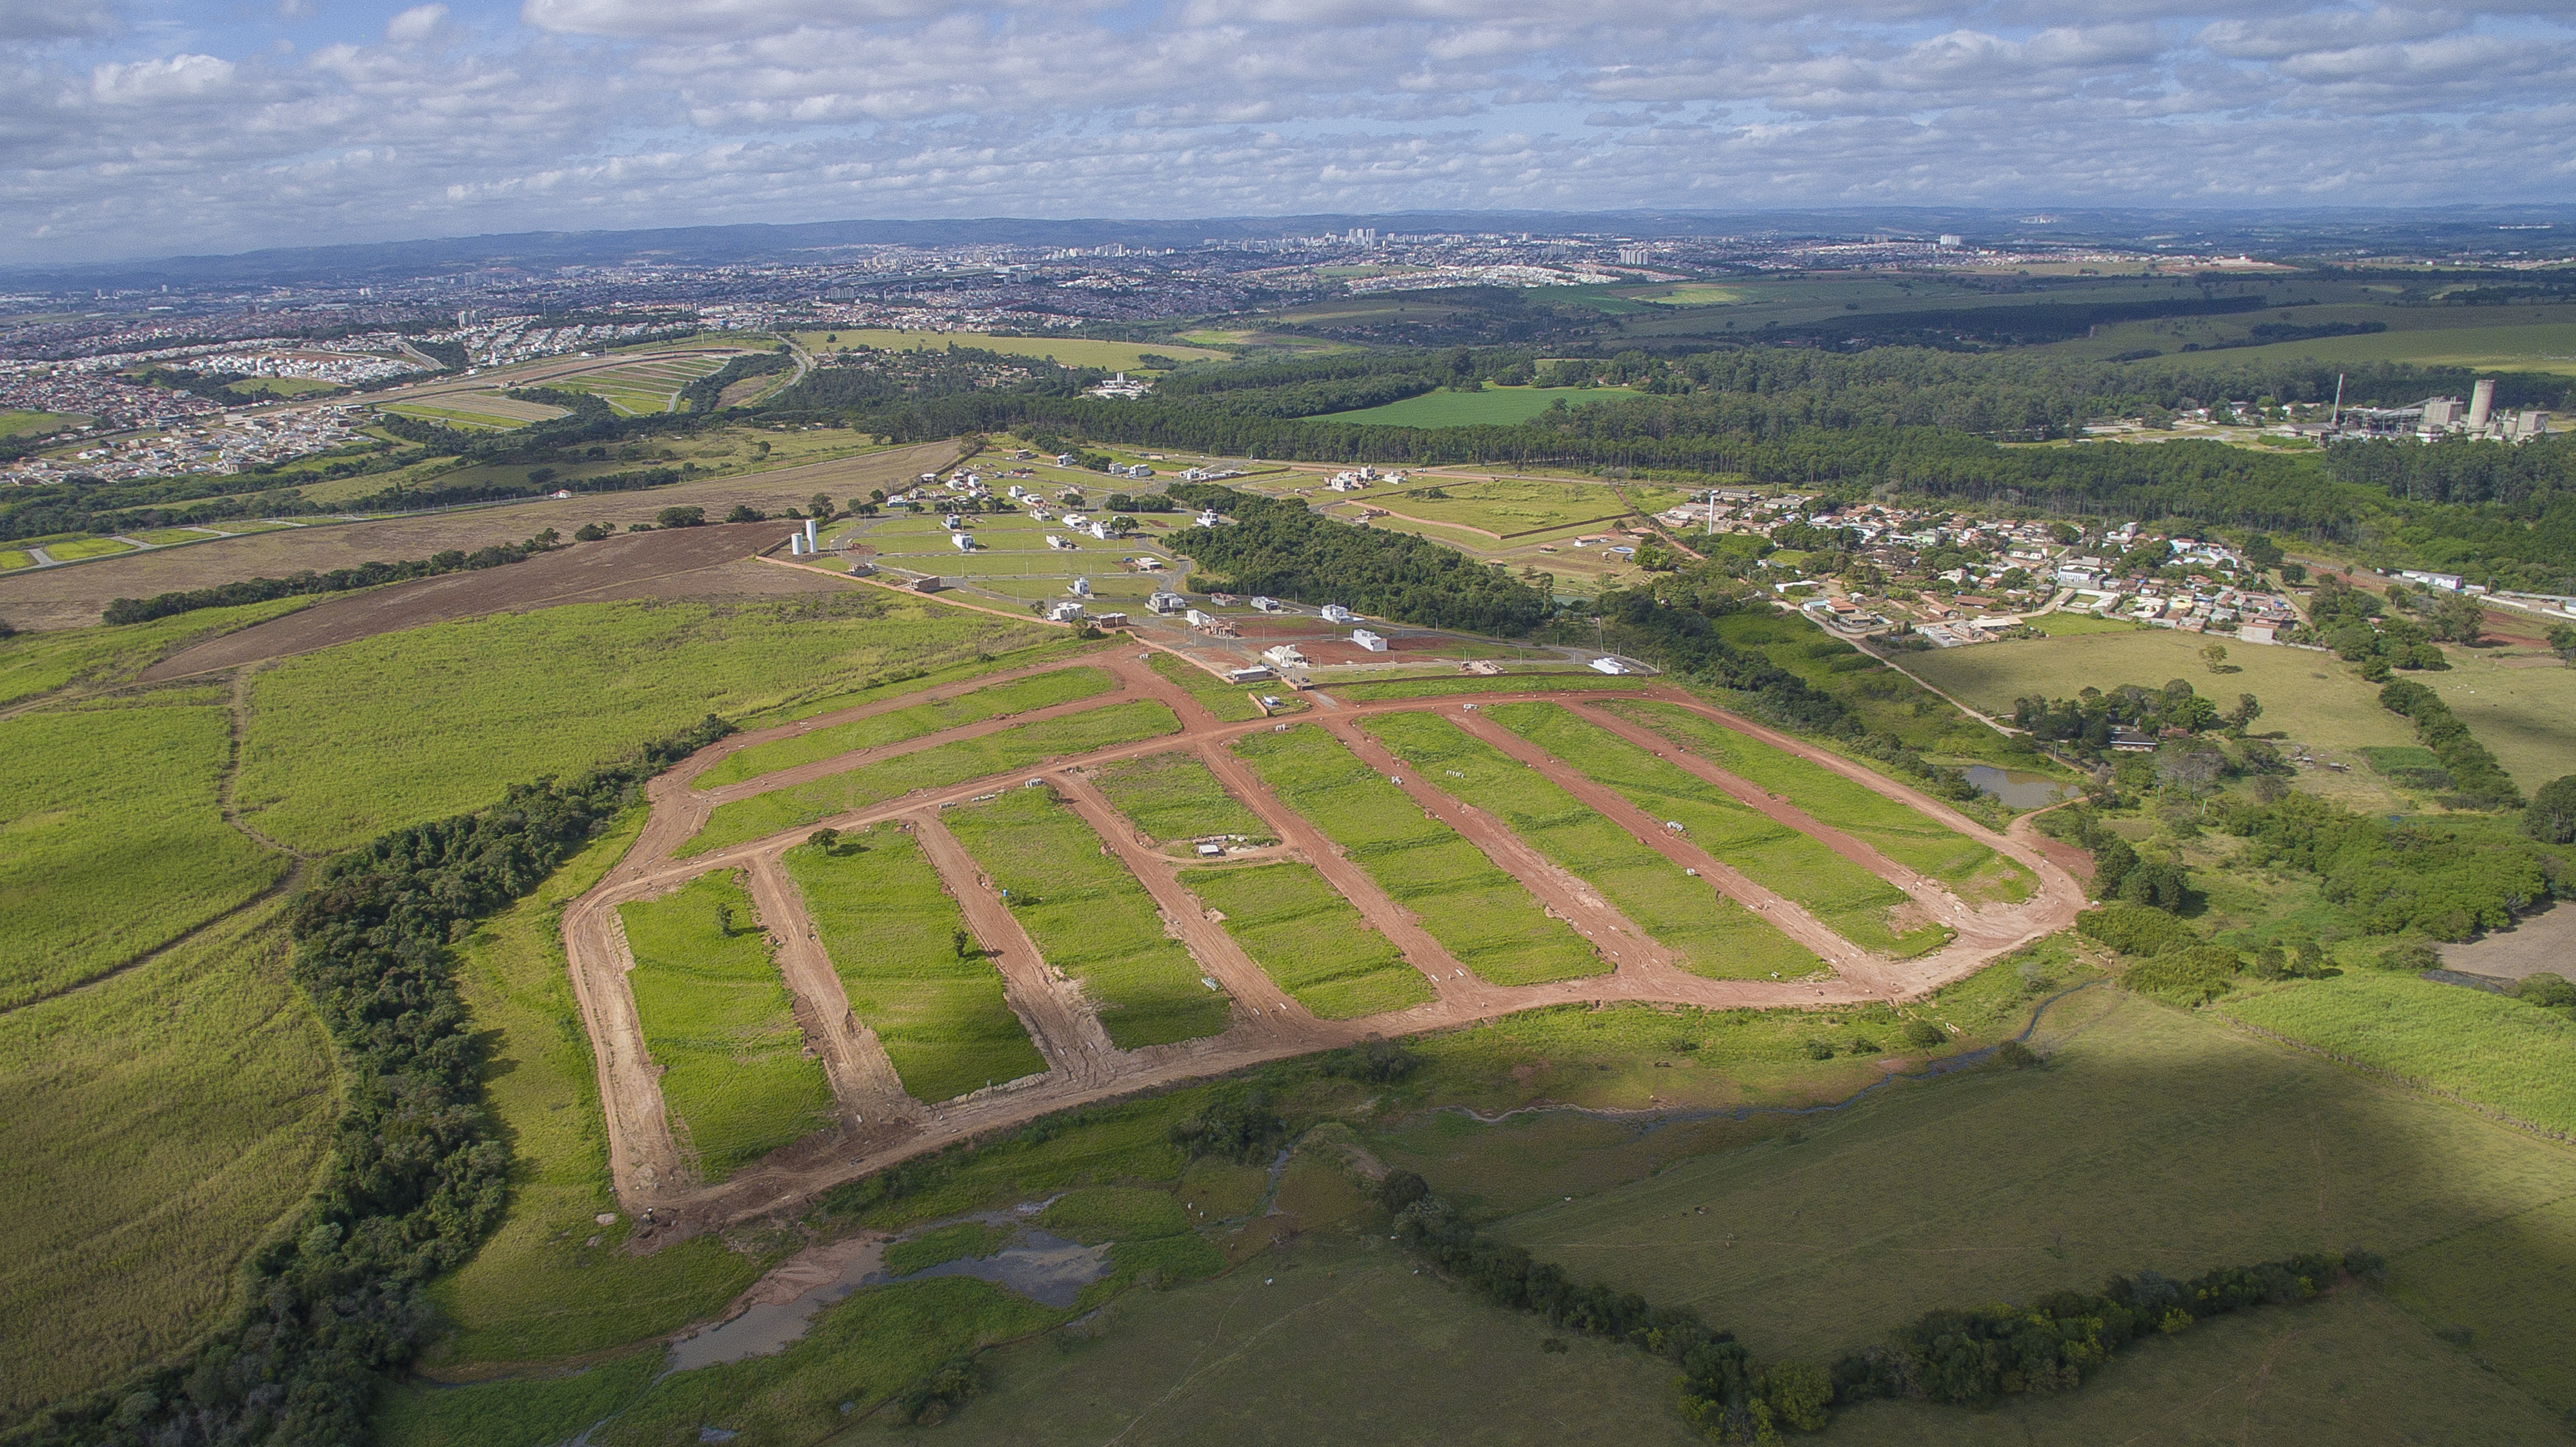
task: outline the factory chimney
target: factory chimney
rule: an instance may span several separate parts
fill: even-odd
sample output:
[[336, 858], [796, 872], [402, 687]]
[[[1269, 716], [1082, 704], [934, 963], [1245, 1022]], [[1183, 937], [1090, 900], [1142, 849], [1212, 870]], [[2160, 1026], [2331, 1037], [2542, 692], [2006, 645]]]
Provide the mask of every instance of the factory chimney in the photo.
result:
[[2495, 386], [2494, 378], [2475, 381], [2467, 422], [2469, 430], [2473, 432], [2483, 431], [2488, 425], [2492, 408]]

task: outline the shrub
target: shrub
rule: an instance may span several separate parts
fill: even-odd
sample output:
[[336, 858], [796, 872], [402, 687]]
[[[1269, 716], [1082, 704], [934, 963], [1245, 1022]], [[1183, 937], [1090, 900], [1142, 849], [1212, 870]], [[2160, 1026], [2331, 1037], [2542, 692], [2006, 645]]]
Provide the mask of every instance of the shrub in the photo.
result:
[[2157, 955], [2130, 968], [2123, 980], [2130, 988], [2178, 1003], [2198, 1005], [2227, 991], [2242, 962], [2234, 950], [2215, 945], [2196, 945], [2190, 948]]
[[2042, 1064], [2042, 1057], [2025, 1042], [2018, 1039], [2005, 1040], [1997, 1049], [1995, 1058], [1998, 1062], [2017, 1070], [2030, 1068]]
[[2123, 904], [2086, 911], [2077, 916], [2078, 934], [2128, 956], [2152, 956], [2197, 945], [2202, 937], [2186, 923], [2167, 911], [2143, 906]]
[[2576, 985], [2556, 973], [2534, 973], [2520, 982], [2514, 993], [2520, 1000], [2547, 1008], [2576, 1007]]
[[2377, 963], [2384, 969], [2414, 972], [2437, 968], [2441, 965], [2441, 956], [2432, 946], [2419, 941], [2410, 941], [2395, 945], [2380, 954]]

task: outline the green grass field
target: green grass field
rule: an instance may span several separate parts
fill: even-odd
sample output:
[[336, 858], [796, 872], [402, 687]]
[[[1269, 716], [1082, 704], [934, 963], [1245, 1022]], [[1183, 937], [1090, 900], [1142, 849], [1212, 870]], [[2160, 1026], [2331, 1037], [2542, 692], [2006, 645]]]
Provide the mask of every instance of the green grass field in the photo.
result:
[[1475, 393], [1440, 391], [1374, 407], [1329, 415], [1336, 422], [1422, 428], [1515, 424], [1536, 416], [1561, 402], [1570, 408], [1596, 402], [1640, 395], [1630, 389], [1618, 387], [1573, 388], [1491, 387]]
[[136, 551], [132, 544], [113, 538], [99, 537], [46, 545], [46, 551], [57, 563], [117, 555]]
[[[2453, 666], [2448, 672], [2407, 674], [2436, 691], [2529, 794], [2555, 779], [2576, 772], [2576, 671], [2532, 650], [2445, 648], [2444, 653]], [[2230, 663], [2254, 649], [2231, 650]]]
[[[948, 810], [942, 818], [998, 887], [1008, 891], [1010, 907], [1047, 963], [1079, 983], [1112, 1040], [1122, 1050], [1222, 1033], [1229, 1021], [1231, 997], [1202, 984], [1200, 967], [1181, 944], [1167, 935], [1151, 897], [1083, 822], [1048, 789], [1009, 788], [997, 799]], [[1161, 705], [1135, 705], [1167, 716]]]
[[1639, 678], [1602, 675], [1578, 668], [1536, 667], [1495, 676], [1452, 674], [1418, 678], [1329, 685], [1334, 697], [1360, 702], [1458, 694], [1602, 689], [1632, 691], [1642, 686]]
[[817, 356], [838, 350], [862, 347], [884, 350], [945, 350], [951, 346], [990, 351], [1008, 355], [1051, 358], [1064, 366], [1136, 371], [1146, 369], [1143, 358], [1151, 353], [1178, 361], [1225, 360], [1229, 352], [1160, 341], [1137, 344], [1061, 336], [996, 336], [989, 333], [882, 329], [841, 329], [836, 332], [802, 331], [793, 334], [798, 343]]
[[1601, 524], [1633, 514], [1632, 504], [1656, 511], [1682, 501], [1685, 495], [1677, 490], [1652, 487], [1631, 488], [1628, 499], [1609, 486], [1585, 483], [1511, 479], [1477, 483], [1441, 484], [1434, 490], [1446, 496], [1434, 497], [1422, 489], [1373, 497], [1362, 495], [1365, 503], [1408, 517], [1476, 529], [1503, 537], [1550, 532], [1583, 525]]
[[1167, 843], [1225, 836], [1256, 844], [1276, 842], [1275, 833], [1248, 807], [1226, 790], [1202, 759], [1189, 752], [1177, 750], [1144, 755], [1102, 766], [1093, 781], [1111, 803], [1152, 840]]
[[756, 838], [890, 800], [917, 789], [945, 787], [985, 776], [1033, 768], [1051, 759], [1178, 732], [1179, 723], [1168, 708], [1158, 702], [1142, 701], [1110, 706], [933, 747], [856, 768], [845, 773], [718, 806], [704, 829], [680, 848], [680, 854], [692, 854]]
[[953, 932], [965, 928], [962, 912], [908, 831], [885, 825], [843, 838], [830, 854], [812, 845], [792, 849], [784, 856], [857, 1017], [877, 1034], [907, 1092], [926, 1103], [943, 1101], [986, 1086], [1046, 1071], [1046, 1064], [1005, 999], [1002, 978], [969, 941], [963, 953], [953, 946]]
[[2377, 1069], [2491, 1106], [2513, 1118], [2561, 1134], [2576, 1134], [2576, 1023], [2515, 1000], [2411, 976], [2359, 968], [2330, 979], [2246, 986], [2215, 1006], [2222, 1014]]
[[846, 691], [852, 683], [908, 667], [936, 668], [1038, 639], [1041, 629], [872, 591], [793, 603], [628, 602], [570, 606], [451, 622], [358, 641], [285, 661], [258, 676], [245, 743], [238, 803], [255, 828], [296, 848], [342, 849], [388, 829], [469, 809], [497, 797], [502, 782], [593, 767], [714, 713], [737, 715]]
[[[830, 1124], [833, 1100], [821, 1065], [805, 1053], [805, 1042], [748, 896], [727, 874], [712, 872], [661, 898], [624, 904], [618, 911], [637, 963], [628, 976], [675, 1139], [708, 1182], [721, 1181], [742, 1165]], [[731, 921], [729, 931], [719, 931], [719, 910]]]
[[56, 432], [76, 424], [80, 419], [70, 415], [28, 410], [0, 410], [0, 436], [15, 436]]
[[2013, 902], [2028, 898], [2036, 883], [2028, 870], [1983, 845], [1843, 775], [1677, 707], [1648, 701], [1613, 701], [1605, 710], [1654, 730], [1677, 745], [1741, 779], [1787, 799], [1818, 822], [1864, 841], [1898, 864], [1939, 879], [1973, 898], [1990, 894]]
[[1224, 915], [1223, 927], [1282, 989], [1323, 1019], [1353, 1018], [1429, 1002], [1435, 996], [1427, 980], [1307, 863], [1289, 861], [1244, 867], [1187, 870], [1179, 878], [1201, 900]]
[[1227, 684], [1179, 658], [1159, 651], [1153, 654], [1150, 666], [1163, 677], [1189, 691], [1198, 706], [1219, 720], [1229, 722], [1246, 721], [1263, 716], [1264, 710], [1254, 702], [1253, 695], [1266, 689], [1277, 690], [1282, 686], [1276, 683], [1245, 686]]
[[2029, 617], [2025, 621], [2027, 625], [2040, 631], [2052, 638], [2110, 634], [2125, 634], [2140, 631], [2143, 625], [2119, 619], [2074, 612], [2052, 612]]
[[1515, 704], [1488, 709], [1487, 717], [1549, 750], [1552, 755], [1616, 791], [1658, 819], [1681, 822], [1691, 843], [1793, 902], [1858, 947], [1910, 957], [1938, 947], [1950, 937], [1945, 927], [1929, 923], [1898, 934], [1891, 925], [1889, 912], [1911, 904], [1903, 892], [1810, 836], [1774, 823], [1717, 787], [1554, 704]]
[[[610, 1190], [608, 1155], [591, 1049], [569, 981], [560, 930], [561, 908], [595, 883], [631, 845], [645, 818], [637, 809], [571, 858], [534, 892], [485, 923], [461, 944], [454, 978], [488, 1054], [483, 1104], [499, 1120], [512, 1150], [510, 1194], [502, 1224], [463, 1267], [434, 1283], [429, 1298], [453, 1333], [433, 1345], [430, 1359], [444, 1368], [472, 1363], [537, 1361], [600, 1350], [714, 1315], [775, 1257], [737, 1250], [719, 1235], [700, 1236], [641, 1257], [623, 1250], [633, 1227]], [[601, 1212], [621, 1215], [605, 1228], [595, 1220]]]
[[0, 1425], [14, 1425], [35, 1408], [110, 1386], [135, 1369], [177, 1358], [235, 1306], [236, 1266], [303, 1207], [326, 1153], [340, 1104], [327, 1040], [288, 975], [282, 903], [267, 903], [224, 920], [136, 969], [74, 994], [0, 1014], [0, 1158], [0, 1303], [24, 1332], [42, 1329], [42, 1348], [0, 1353]]
[[835, 755], [901, 742], [969, 724], [1097, 696], [1113, 688], [1112, 677], [1097, 668], [1072, 668], [978, 689], [943, 700], [921, 704], [741, 749], [695, 779], [696, 787], [712, 788]]
[[1684, 969], [1714, 979], [1802, 975], [1818, 967], [1817, 957], [1768, 922], [1699, 881], [1554, 784], [1436, 714], [1391, 714], [1369, 719], [1366, 730], [1435, 787], [1506, 822], [1521, 839], [1590, 885], [1652, 939], [1681, 955]]
[[15, 785], [0, 804], [0, 906], [10, 922], [0, 947], [0, 1008], [14, 1007], [115, 969], [250, 899], [282, 878], [289, 861], [226, 825], [220, 809], [219, 788], [229, 755], [227, 710], [219, 705], [136, 704], [124, 707], [39, 711], [0, 721], [0, 752], [17, 761]]
[[1488, 982], [1513, 985], [1603, 973], [1612, 964], [1560, 919], [1549, 918], [1521, 884], [1447, 826], [1425, 816], [1397, 785], [1376, 774], [1319, 728], [1298, 725], [1284, 733], [1251, 735], [1232, 745], [1279, 797], [1341, 847], [1389, 896], [1420, 917], [1423, 927], [1461, 964]]

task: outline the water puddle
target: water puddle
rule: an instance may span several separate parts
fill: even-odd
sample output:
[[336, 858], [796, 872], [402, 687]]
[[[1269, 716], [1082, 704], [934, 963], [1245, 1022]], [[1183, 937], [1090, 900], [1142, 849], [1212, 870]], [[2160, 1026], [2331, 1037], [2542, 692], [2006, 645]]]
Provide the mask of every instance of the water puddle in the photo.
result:
[[945, 1276], [967, 1276], [991, 1282], [1055, 1309], [1073, 1307], [1083, 1287], [1109, 1274], [1108, 1245], [1084, 1246], [1033, 1228], [1011, 1245], [990, 1258], [953, 1260], [899, 1278], [882, 1276], [865, 1284], [888, 1284]]
[[1970, 765], [1962, 771], [1974, 787], [2016, 810], [2046, 807], [2082, 793], [2080, 786], [2063, 782], [2042, 774], [1987, 765]]

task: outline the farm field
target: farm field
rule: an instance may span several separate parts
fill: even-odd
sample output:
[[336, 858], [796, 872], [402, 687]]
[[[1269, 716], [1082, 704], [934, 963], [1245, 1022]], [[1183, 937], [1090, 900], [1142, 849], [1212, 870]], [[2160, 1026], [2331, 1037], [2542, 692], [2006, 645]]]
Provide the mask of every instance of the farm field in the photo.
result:
[[237, 802], [254, 827], [297, 848], [341, 849], [385, 830], [486, 803], [503, 782], [593, 767], [716, 712], [731, 715], [772, 707], [808, 693], [828, 694], [894, 670], [943, 666], [1016, 641], [1018, 631], [996, 619], [870, 590], [790, 602], [634, 602], [569, 606], [463, 620], [362, 640], [287, 660], [256, 677]]
[[953, 943], [966, 927], [962, 911], [909, 833], [891, 825], [843, 836], [831, 850], [809, 845], [790, 850], [783, 856], [858, 1019], [877, 1034], [908, 1094], [935, 1103], [1048, 1068], [1006, 1000], [1001, 977], [967, 936], [962, 945]]
[[[2226, 1016], [2379, 1070], [2491, 1106], [2509, 1117], [2551, 1131], [2576, 1135], [2576, 1022], [2500, 996], [2363, 967], [2330, 979], [2261, 985], [2248, 981], [2213, 1008]], [[2480, 1042], [2473, 1051], [2459, 1048], [2464, 1039]]]
[[1224, 916], [1222, 926], [1289, 995], [1324, 1019], [1346, 1019], [1409, 1007], [1430, 1001], [1435, 995], [1423, 975], [1309, 864], [1291, 861], [1236, 867], [1186, 870], [1179, 875], [1184, 887]]
[[[2544, 653], [2498, 649], [2447, 647], [2442, 651], [2453, 667], [2447, 672], [2406, 674], [2434, 690], [2494, 754], [2528, 795], [2555, 778], [2576, 772], [2576, 672]], [[2231, 650], [2231, 663], [2242, 650]]]
[[738, 750], [693, 780], [698, 788], [711, 788], [836, 755], [896, 743], [966, 725], [1101, 695], [1114, 687], [1109, 675], [1097, 669], [1077, 667], [975, 690], [968, 693]]
[[[1106, 853], [1096, 834], [1048, 789], [1009, 788], [997, 799], [947, 810], [942, 820], [988, 874], [1048, 964], [1080, 983], [1113, 1043], [1123, 1050], [1219, 1034], [1229, 1023], [1231, 998], [1201, 982], [1202, 969], [1182, 944], [1168, 936], [1150, 896], [1118, 860]], [[1161, 705], [1134, 705], [1165, 714]]]
[[[631, 845], [645, 817], [636, 809], [572, 857], [533, 893], [482, 925], [462, 943], [455, 972], [459, 993], [489, 1053], [483, 1105], [499, 1119], [511, 1141], [510, 1197], [501, 1224], [462, 1267], [433, 1283], [431, 1300], [453, 1330], [431, 1358], [437, 1371], [475, 1363], [541, 1360], [610, 1347], [712, 1315], [756, 1278], [769, 1259], [709, 1235], [636, 1257], [623, 1249], [634, 1224], [609, 1189], [606, 1142], [591, 1051], [570, 985], [559, 927], [563, 905], [595, 883]], [[595, 1218], [604, 1212], [621, 1218], [604, 1227]]]
[[1679, 746], [1735, 776], [1788, 800], [1818, 822], [1861, 839], [1895, 862], [1959, 888], [1972, 899], [1989, 896], [2015, 902], [2027, 898], [2035, 882], [2027, 869], [1983, 845], [1838, 773], [1672, 705], [1624, 700], [1605, 704], [1605, 711], [1652, 729]]
[[1712, 979], [1803, 975], [1818, 967], [1816, 956], [1764, 919], [1694, 879], [1614, 823], [1589, 809], [1564, 790], [1436, 714], [1398, 714], [1373, 717], [1364, 728], [1443, 793], [1504, 820], [1521, 839], [1594, 888], [1650, 937], [1680, 955], [1683, 968]]
[[72, 686], [102, 687], [126, 682], [191, 643], [307, 607], [310, 600], [298, 598], [195, 612], [116, 629], [95, 624], [76, 629], [21, 633], [0, 641], [0, 705], [20, 704]]
[[44, 1349], [0, 1353], [0, 1427], [14, 1425], [39, 1406], [105, 1388], [142, 1366], [173, 1359], [222, 1321], [234, 1303], [236, 1266], [298, 1211], [317, 1181], [340, 1107], [328, 1042], [289, 979], [281, 901], [236, 913], [138, 967], [86, 990], [0, 1014], [1, 1147], [11, 1166], [0, 1178], [0, 1297], [17, 1322], [43, 1322]]
[[[1617, 490], [1598, 484], [1502, 478], [1489, 482], [1439, 483], [1434, 489], [1361, 496], [1365, 505], [1384, 507], [1397, 516], [1492, 533], [1506, 540], [1524, 535], [1537, 536], [1634, 516], [1637, 510], [1657, 511], [1679, 503], [1686, 496], [1677, 490], [1654, 487], [1631, 487], [1625, 499]], [[1493, 539], [1480, 539], [1488, 549], [1495, 545]], [[1429, 496], [1433, 490], [1446, 497]]]
[[1492, 983], [1514, 985], [1604, 973], [1610, 964], [1563, 921], [1549, 917], [1522, 885], [1444, 824], [1423, 816], [1398, 787], [1379, 776], [1318, 728], [1301, 724], [1284, 733], [1250, 735], [1232, 746], [1278, 796], [1343, 849], [1394, 901], [1420, 916], [1424, 928], [1465, 967]]
[[1693, 843], [1757, 882], [1806, 908], [1816, 919], [1859, 947], [1909, 957], [1936, 948], [1949, 937], [1944, 927], [1928, 924], [1900, 933], [1891, 927], [1890, 912], [1911, 903], [1902, 891], [1811, 837], [1776, 823], [1708, 783], [1554, 704], [1502, 705], [1486, 712], [1489, 719], [1548, 749], [1555, 756], [1659, 818], [1681, 822]]
[[19, 1006], [107, 973], [248, 901], [283, 878], [289, 862], [225, 824], [219, 794], [229, 751], [227, 709], [195, 700], [95, 709], [40, 711], [0, 721], [0, 750], [17, 762], [15, 785], [0, 804], [0, 898], [10, 922], [0, 953], [0, 1010]]
[[1507, 425], [1528, 420], [1562, 402], [1570, 408], [1597, 402], [1641, 395], [1625, 387], [1566, 388], [1490, 387], [1475, 393], [1440, 391], [1364, 409], [1326, 415], [1333, 421], [1356, 424], [1429, 428], [1482, 425]]
[[977, 738], [936, 745], [809, 783], [780, 789], [718, 806], [704, 829], [680, 849], [690, 855], [825, 819], [899, 797], [916, 789], [937, 787], [1040, 764], [1051, 758], [1174, 733], [1181, 727], [1168, 708], [1157, 702], [1142, 701], [1109, 706]]
[[659, 1083], [675, 1140], [706, 1181], [721, 1181], [742, 1165], [831, 1123], [832, 1097], [821, 1064], [804, 1053], [804, 1038], [747, 893], [726, 873], [703, 875], [668, 896], [623, 905], [618, 912], [638, 963], [629, 976], [647, 1047], [661, 1072]]
[[1194, 754], [1177, 750], [1150, 754], [1101, 766], [1092, 780], [1112, 805], [1151, 839], [1166, 844], [1227, 835], [1255, 845], [1275, 842], [1276, 835], [1252, 810], [1228, 792], [1203, 761]]
[[944, 350], [952, 346], [1018, 356], [1051, 357], [1060, 365], [1134, 371], [1151, 370], [1142, 359], [1151, 354], [1178, 362], [1224, 360], [1231, 354], [1212, 348], [1161, 342], [1135, 344], [1059, 336], [1014, 337], [962, 331], [929, 331], [864, 328], [832, 332], [802, 331], [792, 334], [795, 342], [817, 356], [836, 350], [871, 348], [879, 350]]

